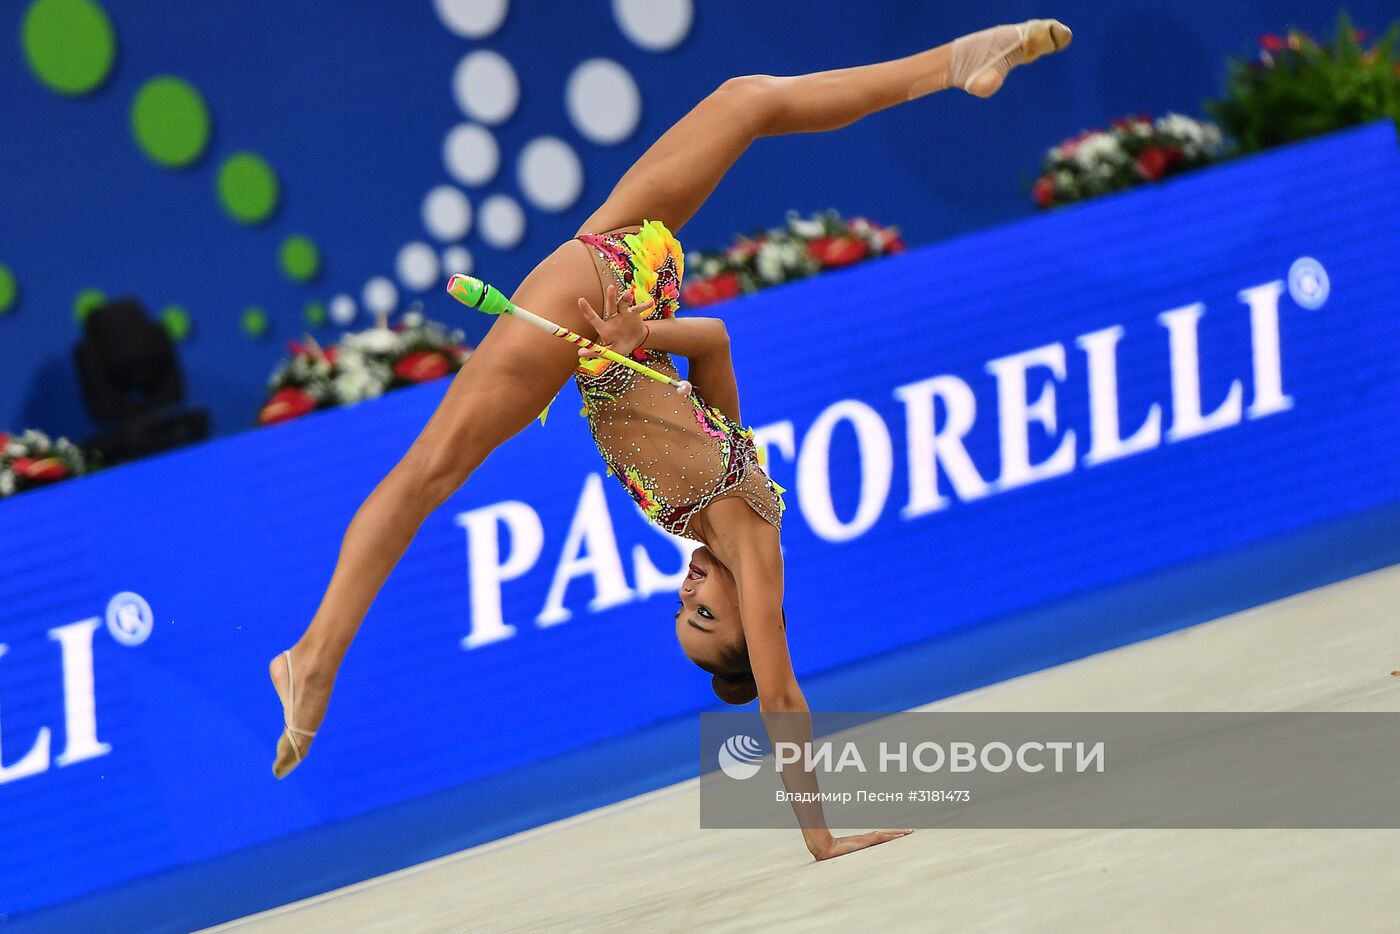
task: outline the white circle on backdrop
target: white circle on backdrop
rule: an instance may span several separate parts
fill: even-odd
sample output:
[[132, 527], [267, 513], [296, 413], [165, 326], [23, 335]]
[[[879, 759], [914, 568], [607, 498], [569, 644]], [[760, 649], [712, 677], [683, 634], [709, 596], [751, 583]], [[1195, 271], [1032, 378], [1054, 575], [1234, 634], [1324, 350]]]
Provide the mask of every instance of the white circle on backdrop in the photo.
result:
[[1291, 265], [1288, 278], [1288, 287], [1291, 297], [1302, 307], [1309, 310], [1317, 310], [1326, 303], [1330, 295], [1330, 278], [1324, 266], [1313, 257], [1300, 257]]
[[431, 246], [422, 242], [410, 242], [401, 248], [396, 259], [396, 273], [401, 283], [411, 290], [422, 292], [432, 287], [437, 281], [439, 268], [437, 254]]
[[460, 182], [474, 186], [484, 185], [494, 178], [499, 168], [500, 156], [499, 146], [490, 131], [478, 124], [464, 123], [457, 126], [449, 133], [444, 142], [443, 156], [445, 165], [450, 175]]
[[525, 215], [519, 204], [514, 199], [504, 195], [495, 195], [485, 201], [481, 207], [481, 235], [488, 244], [499, 249], [508, 249], [518, 245], [523, 238], [525, 230]]
[[514, 69], [504, 57], [494, 51], [482, 50], [470, 53], [461, 60], [454, 73], [453, 84], [455, 97], [463, 112], [482, 123], [493, 125], [501, 123], [513, 114], [519, 101], [520, 89], [518, 78]]
[[552, 136], [543, 136], [533, 140], [523, 148], [517, 164], [517, 174], [521, 189], [532, 204], [541, 210], [559, 212], [567, 209], [577, 202], [583, 188], [583, 169], [577, 155], [564, 141]]
[[148, 602], [141, 596], [133, 592], [121, 592], [111, 598], [106, 609], [106, 625], [109, 632], [116, 641], [127, 646], [136, 646], [145, 642], [153, 630], [153, 614]]
[[386, 314], [393, 311], [397, 304], [398, 297], [396, 288], [390, 280], [384, 277], [375, 277], [366, 282], [362, 294], [362, 300], [365, 307], [374, 314]]
[[353, 298], [345, 294], [338, 294], [331, 299], [328, 305], [328, 315], [335, 324], [345, 326], [353, 322], [357, 314], [357, 305]]
[[451, 32], [462, 37], [478, 39], [489, 35], [499, 29], [508, 11], [508, 0], [433, 0], [436, 10], [445, 27]]
[[425, 197], [422, 208], [423, 224], [435, 238], [445, 242], [450, 242], [462, 239], [470, 231], [472, 220], [472, 207], [465, 195], [458, 188], [448, 185], [434, 187]]
[[644, 49], [656, 52], [671, 50], [688, 35], [693, 22], [694, 10], [691, 0], [612, 0], [613, 14], [620, 28], [629, 40]]
[[623, 66], [609, 59], [595, 58], [582, 63], [571, 73], [566, 86], [566, 108], [575, 127], [584, 137], [595, 143], [612, 144], [623, 141], [635, 131], [641, 116], [641, 95], [635, 80]]
[[470, 275], [474, 267], [474, 258], [467, 248], [459, 246], [455, 246], [442, 251], [442, 272], [445, 277], [458, 274]]

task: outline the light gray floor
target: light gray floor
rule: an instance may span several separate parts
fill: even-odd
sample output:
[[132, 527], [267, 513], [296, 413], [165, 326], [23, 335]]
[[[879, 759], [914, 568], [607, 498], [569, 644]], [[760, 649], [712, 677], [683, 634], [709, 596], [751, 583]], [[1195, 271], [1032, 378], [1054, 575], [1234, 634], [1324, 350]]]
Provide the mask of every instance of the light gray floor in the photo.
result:
[[[609, 930], [976, 931], [1400, 931], [1400, 831], [922, 831], [890, 844], [825, 863], [811, 863], [795, 831], [698, 831], [696, 782], [686, 783], [225, 926], [259, 931], [342, 932]], [[1400, 615], [1400, 567], [1394, 567], [1173, 634], [946, 700], [935, 709], [996, 710], [1229, 710], [1400, 711]]]

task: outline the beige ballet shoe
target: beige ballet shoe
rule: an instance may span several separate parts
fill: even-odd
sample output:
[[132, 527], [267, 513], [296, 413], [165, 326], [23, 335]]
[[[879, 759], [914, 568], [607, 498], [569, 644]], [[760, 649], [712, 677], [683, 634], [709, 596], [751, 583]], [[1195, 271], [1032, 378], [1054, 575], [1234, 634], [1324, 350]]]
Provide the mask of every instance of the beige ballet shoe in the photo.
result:
[[274, 687], [283, 706], [284, 714], [284, 730], [278, 742], [276, 757], [272, 767], [275, 777], [279, 779], [284, 778], [303, 761], [305, 755], [302, 744], [297, 737], [312, 738], [316, 735], [316, 731], [302, 729], [293, 725], [291, 719], [295, 704], [295, 678], [289, 649], [278, 656], [285, 660], [287, 679], [287, 693], [285, 697], [276, 677], [269, 671]]
[[1017, 66], [1027, 64], [1045, 55], [1062, 50], [1072, 42], [1073, 34], [1068, 27], [1056, 20], [1032, 20], [1013, 25], [1004, 25], [962, 37], [954, 41], [952, 50], [951, 83], [973, 95], [984, 98], [992, 96], [1000, 89], [1010, 71]]

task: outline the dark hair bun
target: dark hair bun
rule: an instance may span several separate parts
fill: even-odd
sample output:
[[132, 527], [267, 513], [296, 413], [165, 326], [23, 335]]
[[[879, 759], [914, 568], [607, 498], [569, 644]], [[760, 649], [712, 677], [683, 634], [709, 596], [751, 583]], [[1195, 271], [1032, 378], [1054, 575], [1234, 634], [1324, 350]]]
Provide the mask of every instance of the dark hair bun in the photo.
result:
[[744, 705], [754, 700], [757, 696], [757, 688], [756, 683], [750, 672], [738, 675], [723, 675], [717, 674], [712, 676], [712, 686], [715, 694], [727, 704], [736, 705]]

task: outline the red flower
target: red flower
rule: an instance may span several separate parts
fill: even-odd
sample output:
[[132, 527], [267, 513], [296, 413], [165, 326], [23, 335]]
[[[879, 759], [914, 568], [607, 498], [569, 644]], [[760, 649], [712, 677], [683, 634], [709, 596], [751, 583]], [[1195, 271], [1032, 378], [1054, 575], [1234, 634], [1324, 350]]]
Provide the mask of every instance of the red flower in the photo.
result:
[[1156, 146], [1148, 146], [1137, 158], [1136, 165], [1139, 172], [1144, 178], [1150, 181], [1158, 181], [1165, 175], [1171, 161], [1166, 150]]
[[277, 391], [259, 413], [258, 422], [263, 426], [298, 418], [312, 411], [317, 407], [314, 398], [302, 390], [294, 387], [288, 387]]
[[880, 228], [879, 235], [881, 249], [884, 253], [889, 254], [901, 253], [907, 248], [899, 233], [890, 228]]
[[734, 272], [725, 272], [710, 278], [694, 281], [684, 287], [682, 295], [683, 303], [689, 306], [698, 307], [724, 301], [738, 295], [741, 289], [739, 278]]
[[1049, 174], [1042, 176], [1035, 182], [1032, 193], [1037, 204], [1043, 209], [1052, 206], [1054, 199], [1054, 182]]
[[11, 436], [4, 432], [0, 432], [0, 456], [2, 456], [5, 448], [10, 441]]
[[451, 366], [443, 355], [435, 351], [422, 350], [411, 353], [402, 358], [393, 368], [396, 375], [411, 382], [419, 383], [438, 379], [451, 372]]
[[288, 343], [289, 350], [294, 358], [306, 357], [318, 359], [323, 359], [328, 363], [333, 365], [336, 360], [337, 348], [333, 346], [325, 348], [314, 348], [291, 339]]
[[22, 457], [15, 460], [12, 465], [14, 472], [20, 476], [37, 483], [49, 482], [67, 477], [70, 472], [67, 466], [59, 458], [49, 457], [36, 460], [28, 457]]
[[709, 281], [697, 279], [685, 285], [682, 291], [682, 303], [688, 307], [696, 308], [715, 303], [718, 299], [713, 295], [713, 287]]
[[710, 281], [718, 301], [728, 300], [738, 296], [741, 291], [741, 285], [738, 275], [732, 272], [726, 272], [713, 277]]
[[1370, 39], [1371, 35], [1370, 31], [1362, 28], [1352, 28], [1352, 37], [1357, 44], [1363, 44]]
[[863, 239], [846, 235], [815, 238], [808, 245], [809, 253], [825, 268], [834, 268], [850, 265], [866, 258], [870, 252], [870, 247]]
[[1266, 34], [1260, 37], [1259, 43], [1261, 48], [1270, 52], [1279, 52], [1284, 50], [1287, 46], [1286, 40], [1282, 37], [1276, 34]]

